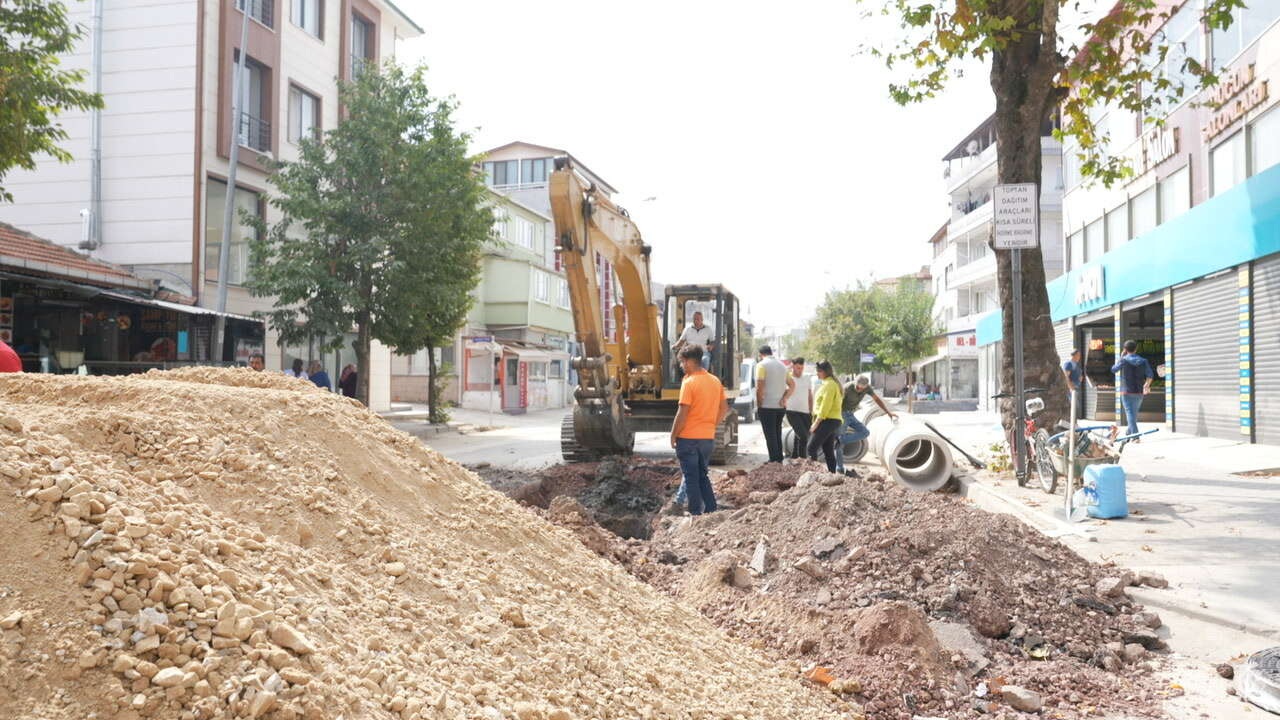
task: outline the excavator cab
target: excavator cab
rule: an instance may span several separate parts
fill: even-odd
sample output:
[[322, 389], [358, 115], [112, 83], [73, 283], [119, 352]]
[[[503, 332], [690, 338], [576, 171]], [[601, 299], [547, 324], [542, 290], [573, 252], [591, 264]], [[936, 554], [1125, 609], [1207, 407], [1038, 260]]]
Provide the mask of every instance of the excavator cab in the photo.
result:
[[676, 347], [686, 328], [693, 326], [700, 320], [704, 328], [710, 328], [711, 341], [705, 349], [710, 359], [707, 370], [718, 377], [726, 388], [738, 388], [741, 359], [738, 337], [738, 305], [736, 297], [721, 284], [708, 285], [680, 285], [667, 287], [663, 315], [664, 390], [679, 389], [683, 374], [678, 361]]

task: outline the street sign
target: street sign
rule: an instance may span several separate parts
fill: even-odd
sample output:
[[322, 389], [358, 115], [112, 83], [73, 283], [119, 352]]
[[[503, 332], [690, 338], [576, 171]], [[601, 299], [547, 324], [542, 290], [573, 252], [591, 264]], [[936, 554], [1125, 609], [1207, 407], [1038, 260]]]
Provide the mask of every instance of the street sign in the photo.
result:
[[1039, 245], [1038, 200], [1037, 184], [1033, 183], [995, 185], [993, 193], [994, 248], [998, 250], [1011, 250], [1036, 249]]
[[476, 343], [489, 343], [493, 341], [493, 336], [474, 336], [466, 339], [469, 341]]
[[860, 358], [861, 363], [872, 363], [876, 360], [876, 355], [871, 353], [861, 353]]

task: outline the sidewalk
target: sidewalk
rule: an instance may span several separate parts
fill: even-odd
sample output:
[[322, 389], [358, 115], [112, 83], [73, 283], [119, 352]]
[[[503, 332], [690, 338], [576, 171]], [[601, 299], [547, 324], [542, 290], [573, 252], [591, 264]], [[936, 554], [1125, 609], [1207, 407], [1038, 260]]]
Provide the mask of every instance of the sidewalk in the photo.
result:
[[[973, 472], [965, 483], [968, 496], [985, 508], [1012, 512], [1051, 535], [1055, 535], [1086, 558], [1163, 574], [1171, 585], [1165, 590], [1131, 588], [1130, 593], [1144, 603], [1194, 620], [1234, 631], [1232, 647], [1215, 645], [1211, 639], [1180, 633], [1180, 640], [1193, 646], [1181, 651], [1192, 654], [1198, 649], [1222, 659], [1280, 643], [1280, 478], [1280, 471], [1269, 475], [1242, 475], [1237, 473], [1280, 468], [1280, 447], [1248, 444], [1172, 433], [1163, 430], [1126, 449], [1120, 463], [1126, 469], [1129, 518], [1065, 523], [1063, 490], [1050, 497], [1038, 487], [1019, 488], [1011, 477], [1000, 478], [985, 472]], [[944, 413], [929, 419], [944, 433], [979, 457], [1001, 436], [996, 415], [984, 413]], [[958, 467], [969, 468], [961, 459]]]

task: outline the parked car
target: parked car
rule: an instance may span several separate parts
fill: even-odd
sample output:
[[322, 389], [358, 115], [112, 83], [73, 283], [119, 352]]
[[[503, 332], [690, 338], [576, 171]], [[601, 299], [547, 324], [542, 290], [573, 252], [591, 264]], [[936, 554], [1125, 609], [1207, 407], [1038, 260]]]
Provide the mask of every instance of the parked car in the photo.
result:
[[739, 392], [734, 401], [734, 408], [741, 422], [746, 423], [751, 423], [755, 421], [757, 412], [756, 401], [756, 388], [755, 369], [756, 361], [752, 359], [744, 359], [741, 366]]

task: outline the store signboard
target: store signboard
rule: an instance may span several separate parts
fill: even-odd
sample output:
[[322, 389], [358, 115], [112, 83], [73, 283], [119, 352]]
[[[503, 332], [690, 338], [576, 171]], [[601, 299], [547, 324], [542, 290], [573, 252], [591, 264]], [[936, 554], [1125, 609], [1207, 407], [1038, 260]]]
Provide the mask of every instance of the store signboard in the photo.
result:
[[1074, 300], [1077, 306], [1082, 306], [1102, 300], [1105, 295], [1105, 281], [1104, 266], [1099, 264], [1084, 269], [1077, 275]]
[[951, 357], [962, 358], [966, 358], [977, 357], [977, 346], [976, 332], [968, 332], [947, 335], [947, 355]]
[[1039, 202], [1037, 185], [1033, 183], [998, 184], [993, 191], [994, 238], [993, 247], [997, 250], [1013, 250], [1036, 249], [1039, 244], [1038, 206]]

